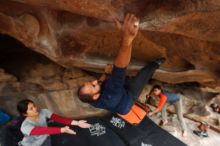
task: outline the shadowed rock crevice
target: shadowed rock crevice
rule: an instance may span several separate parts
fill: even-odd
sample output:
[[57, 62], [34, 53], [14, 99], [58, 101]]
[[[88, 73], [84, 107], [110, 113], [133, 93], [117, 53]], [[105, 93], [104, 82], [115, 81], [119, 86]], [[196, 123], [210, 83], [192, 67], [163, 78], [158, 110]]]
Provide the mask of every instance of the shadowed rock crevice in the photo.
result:
[[44, 64], [49, 64], [53, 62], [46, 57], [41, 54], [40, 54], [29, 49], [22, 44], [22, 43], [15, 39], [9, 36], [0, 34], [0, 68], [2, 68], [7, 72], [14, 75], [19, 78], [22, 78], [22, 74], [27, 66], [33, 65], [36, 62]]
[[76, 92], [79, 85], [83, 82], [93, 78], [93, 77], [77, 69], [66, 69], [61, 66], [50, 60], [46, 57], [25, 47], [22, 43], [15, 39], [9, 36], [0, 34], [0, 89], [1, 107], [8, 113], [13, 115], [17, 115], [16, 109], [16, 105], [20, 99], [28, 98], [31, 99], [37, 103], [40, 108], [48, 108], [53, 111], [57, 113], [68, 115], [70, 117], [86, 117], [92, 115], [103, 115], [106, 111], [93, 108], [90, 106], [79, 101], [79, 100], [76, 96]]

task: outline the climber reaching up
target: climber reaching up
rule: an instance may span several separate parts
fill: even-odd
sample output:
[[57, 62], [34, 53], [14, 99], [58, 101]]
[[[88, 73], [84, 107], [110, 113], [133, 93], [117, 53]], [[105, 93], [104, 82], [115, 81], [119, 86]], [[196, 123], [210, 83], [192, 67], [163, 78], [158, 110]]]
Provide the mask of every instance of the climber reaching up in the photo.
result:
[[122, 25], [117, 19], [116, 22], [116, 27], [121, 30], [122, 36], [121, 46], [115, 59], [113, 65], [106, 65], [105, 72], [99, 79], [87, 82], [86, 82], [79, 88], [78, 93], [79, 99], [84, 102], [86, 102], [94, 106], [99, 108], [106, 109], [114, 113], [118, 113], [123, 115], [128, 113], [143, 89], [145, 84], [149, 81], [155, 71], [166, 59], [158, 59], [154, 61], [149, 63], [145, 66], [138, 72], [136, 76], [132, 77], [126, 77], [126, 71], [131, 59], [132, 45], [133, 42], [138, 33], [139, 27], [139, 19], [133, 14], [127, 14]]

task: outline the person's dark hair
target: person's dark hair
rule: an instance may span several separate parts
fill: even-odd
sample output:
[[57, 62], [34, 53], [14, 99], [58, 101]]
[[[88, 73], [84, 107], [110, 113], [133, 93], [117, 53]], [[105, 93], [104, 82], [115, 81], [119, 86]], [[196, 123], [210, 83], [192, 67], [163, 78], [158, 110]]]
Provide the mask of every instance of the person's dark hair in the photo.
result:
[[79, 88], [77, 92], [77, 94], [80, 100], [84, 102], [90, 102], [94, 100], [92, 100], [92, 96], [93, 95], [89, 94], [83, 92], [84, 85], [80, 87]]
[[154, 85], [152, 89], [158, 89], [162, 91], [162, 87], [159, 85]]
[[151, 88], [150, 93], [152, 93], [154, 89], [158, 89], [161, 90], [162, 94], [163, 92], [163, 90], [161, 86], [159, 85], [154, 85], [152, 89]]
[[33, 101], [28, 99], [24, 99], [24, 100], [19, 101], [17, 105], [17, 109], [20, 114], [20, 116], [25, 116], [23, 115], [27, 113], [27, 111], [29, 102], [30, 103], [35, 103]]

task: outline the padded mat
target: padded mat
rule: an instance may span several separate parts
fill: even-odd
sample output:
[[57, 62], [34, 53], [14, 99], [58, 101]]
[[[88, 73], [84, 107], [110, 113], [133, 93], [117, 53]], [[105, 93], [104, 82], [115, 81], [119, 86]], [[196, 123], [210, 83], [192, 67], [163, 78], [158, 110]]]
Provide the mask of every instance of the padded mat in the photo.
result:
[[[109, 116], [98, 118], [95, 117], [86, 119], [91, 125], [92, 123], [92, 127], [88, 129], [82, 129], [78, 127], [72, 126], [70, 127], [78, 133], [75, 135], [64, 134], [52, 135], [51, 138], [52, 142], [52, 146], [186, 146], [186, 145], [163, 129], [157, 125], [147, 117], [138, 125], [131, 125], [127, 123], [122, 119], [115, 115], [109, 115]], [[1, 128], [0, 133], [0, 146], [17, 146], [17, 142], [22, 139], [22, 135], [18, 127], [9, 127]], [[47, 123], [51, 126], [63, 126], [63, 125], [51, 122]]]

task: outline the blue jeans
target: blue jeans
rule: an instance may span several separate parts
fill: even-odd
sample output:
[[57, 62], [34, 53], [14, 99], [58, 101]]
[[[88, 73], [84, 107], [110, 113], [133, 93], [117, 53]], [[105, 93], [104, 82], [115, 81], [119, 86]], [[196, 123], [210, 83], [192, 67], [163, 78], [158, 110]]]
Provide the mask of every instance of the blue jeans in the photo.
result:
[[166, 111], [168, 106], [170, 105], [174, 105], [176, 110], [176, 113], [182, 129], [182, 131], [185, 131], [186, 130], [186, 126], [183, 116], [183, 110], [182, 99], [180, 98], [179, 100], [173, 103], [171, 103], [167, 102], [164, 106], [162, 110], [162, 118], [163, 122], [166, 121], [167, 121], [167, 115]]

